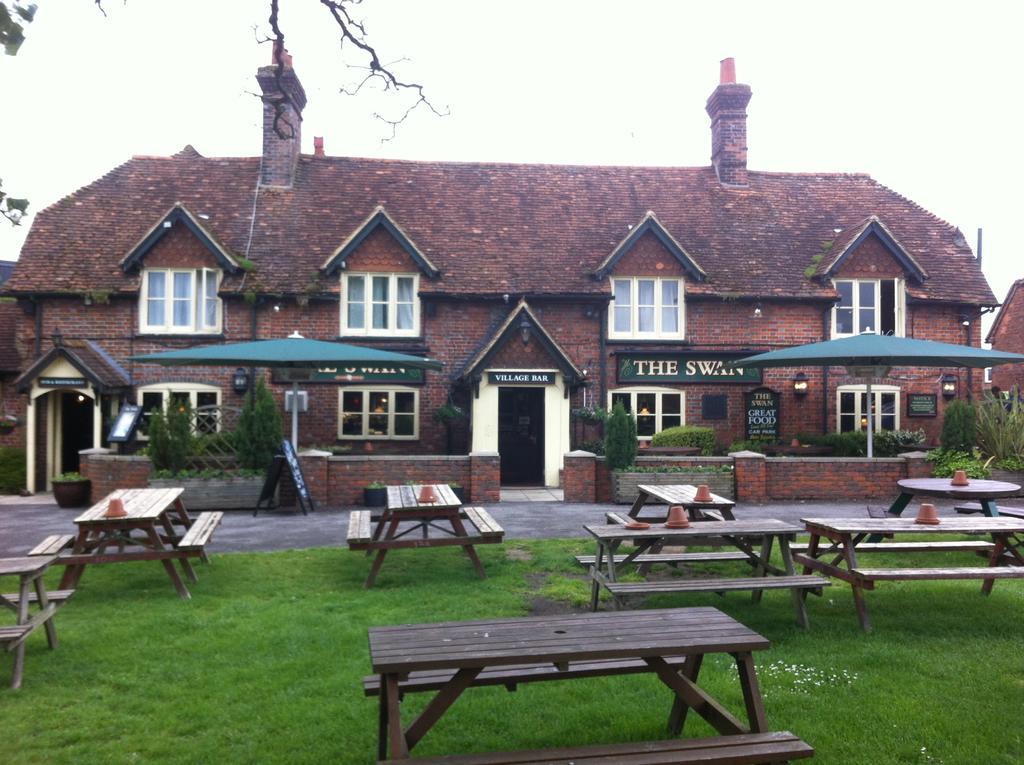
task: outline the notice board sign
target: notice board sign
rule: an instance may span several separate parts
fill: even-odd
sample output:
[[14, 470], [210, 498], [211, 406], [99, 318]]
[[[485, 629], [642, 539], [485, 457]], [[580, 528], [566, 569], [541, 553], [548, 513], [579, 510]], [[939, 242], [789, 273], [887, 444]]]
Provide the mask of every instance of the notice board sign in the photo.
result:
[[133, 436], [142, 413], [142, 408], [140, 405], [124, 403], [121, 407], [119, 412], [107, 436], [107, 440], [111, 442], [122, 443], [129, 441]]
[[762, 387], [749, 392], [745, 396], [745, 431], [747, 440], [777, 440], [779, 436], [779, 427], [780, 395], [772, 390]]
[[287, 465], [295, 487], [299, 505], [304, 515], [310, 511], [314, 510], [314, 505], [302, 472], [295, 450], [290, 441], [284, 439], [278, 454], [274, 459], [268, 470], [264, 485], [261, 492], [254, 515], [256, 515], [264, 502], [271, 503], [275, 494], [282, 470]]
[[907, 396], [907, 417], [937, 417], [937, 394], [931, 394], [909, 393]]

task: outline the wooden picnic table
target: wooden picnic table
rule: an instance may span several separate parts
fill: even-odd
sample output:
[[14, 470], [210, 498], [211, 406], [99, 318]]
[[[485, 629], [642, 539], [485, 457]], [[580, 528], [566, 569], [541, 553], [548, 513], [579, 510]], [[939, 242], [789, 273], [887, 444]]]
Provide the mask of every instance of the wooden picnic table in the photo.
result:
[[[521, 668], [523, 681], [535, 679], [530, 672], [543, 668], [549, 679], [571, 679], [621, 673], [616, 667], [626, 662], [635, 662], [640, 672], [653, 672], [670, 690], [673, 701], [668, 721], [673, 737], [681, 733], [688, 710], [692, 709], [725, 737], [767, 733], [768, 725], [751, 652], [768, 648], [770, 641], [714, 608], [687, 608], [629, 612], [614, 612], [379, 627], [369, 629], [370, 657], [374, 672], [379, 676], [379, 759], [404, 759], [467, 688], [477, 686], [482, 673], [501, 670], [506, 683], [517, 683], [516, 670]], [[744, 723], [697, 683], [704, 656], [718, 653], [730, 654], [735, 660], [746, 716]], [[421, 672], [450, 672], [450, 676], [413, 722], [402, 725], [403, 682]], [[472, 762], [572, 762], [575, 750], [553, 750], [551, 758], [474, 755], [465, 759]], [[603, 749], [604, 762], [641, 762], [623, 753], [616, 757], [614, 746]], [[799, 738], [807, 754], [785, 753], [773, 759], [746, 759], [742, 762], [773, 762], [813, 753]], [[585, 663], [587, 672], [574, 671]], [[681, 761], [647, 759], [643, 762]], [[557, 720], [557, 710], [551, 710], [553, 720]]]
[[[13, 626], [0, 626], [0, 646], [15, 653], [11, 684], [12, 689], [19, 689], [22, 682], [26, 640], [39, 626], [45, 629], [49, 648], [56, 649], [58, 642], [53, 616], [58, 608], [72, 593], [47, 593], [42, 577], [54, 560], [54, 556], [30, 556], [0, 559], [0, 577], [17, 577], [19, 582], [18, 593], [0, 594], [0, 605], [15, 612], [16, 620]], [[29, 607], [34, 604], [35, 610]]]
[[[367, 554], [376, 553], [364, 586], [372, 587], [388, 552], [395, 549], [413, 549], [456, 545], [463, 548], [481, 579], [486, 578], [486, 573], [473, 545], [502, 543], [504, 531], [482, 507], [464, 507], [448, 484], [433, 484], [436, 502], [424, 503], [419, 500], [422, 485], [387, 486], [387, 502], [385, 510], [378, 516], [373, 516], [370, 511], [353, 511], [350, 515], [347, 540], [350, 550], [365, 550]], [[474, 532], [467, 531], [467, 522]]]
[[898, 480], [897, 484], [901, 492], [888, 509], [888, 513], [897, 516], [901, 515], [915, 495], [981, 502], [982, 514], [995, 518], [999, 514], [995, 499], [1014, 496], [1022, 489], [1019, 485], [1007, 482], [977, 479], [972, 479], [964, 486], [953, 485], [950, 478], [916, 478]]
[[[55, 561], [66, 566], [60, 585], [61, 590], [76, 587], [88, 565], [159, 559], [181, 598], [190, 599], [190, 593], [174, 565], [176, 560], [190, 582], [197, 582], [197, 577], [189, 559], [199, 558], [206, 562], [205, 545], [224, 515], [220, 512], [206, 512], [194, 519], [189, 515], [181, 499], [184, 489], [178, 487], [162, 489], [132, 489], [116, 490], [74, 519], [79, 528], [70, 553], [62, 553]], [[110, 499], [121, 498], [127, 515], [121, 517], [110, 517], [106, 515]]]
[[652, 500], [669, 505], [681, 505], [686, 508], [690, 520], [734, 520], [732, 510], [736, 502], [712, 493], [710, 501], [697, 501], [695, 497], [697, 490], [697, 486], [680, 484], [668, 485], [650, 485], [642, 484], [637, 487], [639, 493], [628, 514], [632, 518], [645, 521], [654, 520], [661, 522], [666, 521], [667, 514], [653, 517], [646, 516], [641, 518], [640, 513], [645, 504]]
[[[811, 536], [808, 544], [799, 546], [793, 558], [803, 565], [805, 574], [814, 571], [848, 582], [851, 586], [855, 605], [862, 629], [868, 633], [873, 628], [862, 591], [874, 589], [877, 581], [982, 579], [982, 594], [989, 594], [996, 578], [1024, 578], [1024, 555], [1022, 551], [1024, 520], [1011, 518], [959, 517], [943, 518], [938, 525], [920, 524], [909, 518], [808, 518], [802, 520]], [[973, 552], [987, 557], [987, 566], [871, 568], [861, 566], [857, 553], [879, 553], [895, 554], [930, 552]], [[892, 539], [898, 535], [948, 535], [988, 537], [988, 540], [972, 540], [885, 542], [871, 541], [885, 537]]]
[[[627, 595], [690, 592], [723, 592], [731, 590], [752, 591], [753, 602], [759, 602], [764, 589], [791, 589], [798, 624], [804, 628], [808, 623], [802, 590], [819, 590], [831, 583], [822, 577], [797, 575], [790, 550], [790, 540], [801, 531], [800, 527], [775, 519], [705, 521], [694, 523], [687, 528], [669, 528], [664, 524], [651, 524], [647, 529], [634, 529], [620, 523], [583, 526], [597, 540], [597, 554], [576, 559], [584, 565], [589, 565], [592, 582], [591, 608], [596, 611], [602, 586], [611, 593], [616, 608]], [[654, 564], [681, 562], [686, 564], [719, 562], [725, 560], [744, 560], [753, 567], [753, 576], [744, 578], [726, 577], [674, 577], [663, 581], [619, 582], [619, 576], [630, 566], [640, 566], [641, 574]], [[660, 553], [665, 545], [732, 547], [735, 551]], [[774, 565], [770, 560], [772, 548], [777, 541], [783, 568]], [[633, 544], [632, 552], [622, 555], [616, 553], [625, 541]]]

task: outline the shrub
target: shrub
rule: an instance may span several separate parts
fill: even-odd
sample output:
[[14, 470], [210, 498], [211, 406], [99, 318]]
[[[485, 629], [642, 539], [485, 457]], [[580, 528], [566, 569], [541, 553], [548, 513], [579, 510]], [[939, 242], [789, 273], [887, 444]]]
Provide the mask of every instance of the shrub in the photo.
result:
[[713, 428], [693, 426], [678, 426], [663, 430], [655, 434], [650, 442], [652, 447], [680, 447], [687, 446], [700, 448], [702, 455], [707, 456], [711, 455], [715, 448], [715, 437]]
[[275, 401], [262, 376], [255, 387], [248, 394], [240, 417], [235, 435], [236, 451], [241, 468], [262, 471], [269, 467], [283, 439], [281, 418]]
[[637, 435], [635, 419], [627, 412], [621, 403], [616, 403], [606, 425], [605, 448], [606, 461], [609, 469], [614, 470], [621, 469], [633, 464], [635, 460], [637, 451]]
[[975, 458], [971, 452], [953, 450], [939, 449], [930, 452], [926, 458], [933, 465], [933, 474], [937, 477], [952, 477], [956, 470], [964, 470], [969, 478], [983, 479], [988, 477], [990, 472], [986, 465]]
[[726, 454], [734, 452], [745, 451], [751, 451], [763, 454], [766, 446], [774, 442], [763, 440], [740, 440], [730, 443], [725, 452]]
[[594, 440], [590, 441], [585, 441], [578, 444], [577, 449], [593, 453], [598, 456], [603, 456], [605, 453], [605, 444], [603, 440]]
[[16, 447], [0, 447], [0, 493], [15, 493], [24, 488], [26, 484], [25, 461], [25, 449]]
[[940, 438], [940, 443], [943, 450], [971, 453], [974, 448], [976, 439], [976, 414], [973, 406], [963, 401], [957, 400], [952, 402], [945, 408], [944, 417]]
[[866, 433], [857, 431], [850, 432], [807, 435], [802, 434], [797, 437], [801, 443], [814, 445], [829, 446], [833, 448], [833, 456], [840, 457], [866, 457], [867, 438]]
[[976, 409], [976, 433], [978, 445], [984, 454], [1000, 462], [1010, 459], [1024, 459], [1024, 403], [1016, 396], [1004, 400], [987, 395]]
[[171, 402], [166, 412], [156, 409], [150, 414], [149, 429], [150, 442], [146, 450], [153, 464], [154, 469], [158, 471], [170, 471], [174, 476], [185, 469], [188, 456], [191, 451], [192, 437], [191, 433], [192, 415], [188, 402], [176, 402]]
[[734, 469], [732, 465], [725, 464], [723, 465], [636, 465], [628, 466], [625, 470], [632, 473], [706, 473], [710, 474], [725, 473], [732, 473]]
[[894, 457], [923, 443], [926, 436], [924, 429], [913, 431], [908, 430], [890, 431], [878, 431], [873, 434], [874, 455], [878, 457]]

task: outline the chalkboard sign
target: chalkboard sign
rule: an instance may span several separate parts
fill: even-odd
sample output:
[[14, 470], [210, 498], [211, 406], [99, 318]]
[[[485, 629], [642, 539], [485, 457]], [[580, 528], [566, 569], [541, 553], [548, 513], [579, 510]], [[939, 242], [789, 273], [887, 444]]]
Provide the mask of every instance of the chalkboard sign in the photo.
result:
[[937, 417], [937, 394], [919, 394], [911, 393], [907, 395], [907, 415], [910, 417]]
[[747, 393], [745, 397], [746, 411], [745, 409], [746, 440], [775, 440], [779, 438], [779, 425], [780, 395], [767, 388], [759, 388]]
[[142, 407], [138, 405], [125, 403], [121, 407], [115, 420], [107, 436], [107, 441], [121, 443], [129, 441], [133, 436], [142, 412]]
[[283, 467], [287, 463], [295, 488], [300, 507], [304, 515], [315, 508], [306, 483], [295, 451], [290, 441], [284, 440], [278, 453], [270, 466], [253, 515], [256, 515], [265, 501], [270, 508]]

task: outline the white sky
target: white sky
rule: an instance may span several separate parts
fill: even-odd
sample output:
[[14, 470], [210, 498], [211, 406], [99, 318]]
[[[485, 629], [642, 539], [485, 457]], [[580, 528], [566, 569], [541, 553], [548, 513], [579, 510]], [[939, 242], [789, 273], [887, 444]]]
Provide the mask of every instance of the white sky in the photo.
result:
[[[865, 172], [960, 228], [974, 247], [977, 227], [984, 228], [983, 267], [998, 299], [1024, 271], [1018, 227], [1024, 148], [1021, 144], [1024, 4], [1013, 2], [702, 2], [574, 0], [366, 0], [358, 9], [383, 60], [410, 59], [396, 67], [408, 79], [423, 83], [436, 103], [450, 108], [450, 116], [437, 119], [421, 109], [400, 128], [395, 141], [380, 142], [390, 131], [372, 117], [374, 110], [403, 111], [399, 101], [338, 94], [359, 75], [344, 67], [333, 22], [316, 0], [282, 0], [281, 23], [309, 100], [303, 126], [303, 151], [311, 154], [313, 135], [324, 135], [327, 154], [408, 159], [699, 166], [710, 164], [710, 128], [703, 104], [718, 81], [718, 60], [735, 56], [739, 81], [753, 87], [748, 123], [749, 166], [755, 170]], [[206, 156], [259, 154], [261, 107], [255, 96], [255, 69], [270, 61], [269, 45], [257, 45], [255, 27], [266, 30], [268, 0], [106, 0], [106, 19], [86, 0], [35, 0], [41, 5], [18, 57], [0, 56], [0, 80], [5, 84], [0, 152], [0, 174], [5, 192], [29, 197], [35, 212], [137, 154], [172, 154], [189, 142]], [[15, 260], [32, 217], [18, 231], [0, 221], [0, 258]]]

